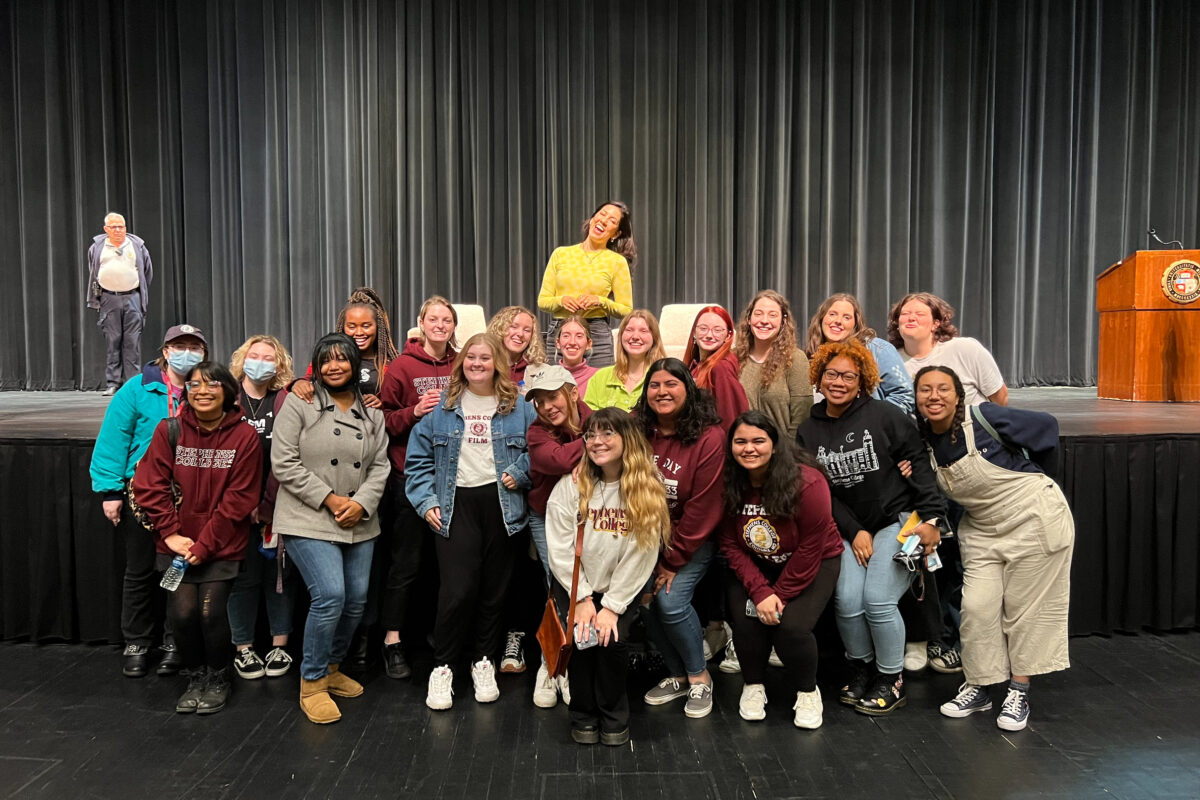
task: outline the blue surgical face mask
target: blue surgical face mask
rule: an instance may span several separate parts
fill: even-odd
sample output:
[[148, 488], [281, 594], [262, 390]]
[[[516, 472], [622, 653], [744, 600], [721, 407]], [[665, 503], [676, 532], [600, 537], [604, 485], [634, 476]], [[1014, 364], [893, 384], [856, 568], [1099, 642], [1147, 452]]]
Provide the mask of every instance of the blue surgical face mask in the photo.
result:
[[277, 371], [275, 362], [256, 359], [245, 359], [243, 366], [244, 373], [253, 383], [260, 383], [268, 380], [276, 375]]
[[187, 351], [168, 351], [167, 361], [170, 367], [179, 375], [187, 376], [192, 369], [204, 360], [203, 354], [189, 350]]

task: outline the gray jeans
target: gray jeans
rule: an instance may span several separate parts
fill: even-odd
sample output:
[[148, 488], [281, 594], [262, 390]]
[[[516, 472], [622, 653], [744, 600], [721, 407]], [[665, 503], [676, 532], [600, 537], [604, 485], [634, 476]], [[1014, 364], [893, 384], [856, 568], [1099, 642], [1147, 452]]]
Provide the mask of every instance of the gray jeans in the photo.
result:
[[145, 318], [141, 310], [139, 294], [135, 291], [125, 294], [116, 294], [102, 290], [99, 300], [100, 306], [98, 324], [105, 337], [107, 346], [105, 376], [107, 386], [119, 386], [140, 371], [140, 342]]

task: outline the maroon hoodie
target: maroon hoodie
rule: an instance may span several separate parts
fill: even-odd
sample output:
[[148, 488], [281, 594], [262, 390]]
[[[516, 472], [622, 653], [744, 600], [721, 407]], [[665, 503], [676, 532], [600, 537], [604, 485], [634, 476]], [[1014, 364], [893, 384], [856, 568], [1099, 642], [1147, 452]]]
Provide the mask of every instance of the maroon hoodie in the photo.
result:
[[660, 555], [660, 563], [667, 569], [675, 572], [688, 563], [696, 550], [709, 539], [723, 518], [724, 433], [719, 425], [713, 425], [704, 429], [697, 441], [689, 445], [683, 444], [676, 435], [665, 436], [656, 429], [650, 443], [658, 469], [666, 483], [668, 504], [672, 527], [670, 546]]
[[[541, 516], [545, 515], [547, 501], [554, 487], [562, 476], [570, 473], [580, 461], [583, 450], [583, 440], [579, 434], [572, 435], [566, 430], [549, 428], [538, 418], [529, 427], [526, 438], [530, 461], [530, 475], [532, 486], [527, 495], [527, 502], [530, 509]], [[580, 398], [578, 405], [581, 426], [593, 412]]]
[[[722, 430], [727, 433], [733, 422], [739, 415], [750, 408], [744, 389], [739, 379], [737, 358], [732, 352], [728, 354], [714, 365], [708, 376], [710, 384], [708, 388], [714, 396]], [[688, 369], [694, 377], [699, 366], [699, 361], [694, 361]]]
[[[157, 553], [175, 555], [163, 542], [171, 534], [180, 534], [195, 541], [190, 552], [202, 562], [243, 560], [250, 531], [250, 514], [259, 504], [263, 492], [261, 444], [255, 428], [243, 421], [243, 411], [237, 406], [227, 412], [216, 429], [209, 431], [201, 428], [192, 408], [185, 405], [180, 413], [181, 429], [175, 453], [170, 450], [166, 419], [159, 423], [133, 477], [133, 487], [139, 503], [147, 512], [155, 528]], [[170, 487], [172, 478], [181, 489], [182, 503], [178, 510], [174, 506]]]
[[393, 468], [393, 478], [403, 474], [408, 440], [412, 429], [419, 419], [414, 412], [421, 395], [430, 390], [442, 393], [448, 387], [452, 365], [457, 354], [452, 348], [448, 347], [444, 358], [436, 359], [429, 355], [417, 338], [409, 339], [402, 354], [390, 363], [383, 377], [380, 393], [389, 440], [388, 452]]

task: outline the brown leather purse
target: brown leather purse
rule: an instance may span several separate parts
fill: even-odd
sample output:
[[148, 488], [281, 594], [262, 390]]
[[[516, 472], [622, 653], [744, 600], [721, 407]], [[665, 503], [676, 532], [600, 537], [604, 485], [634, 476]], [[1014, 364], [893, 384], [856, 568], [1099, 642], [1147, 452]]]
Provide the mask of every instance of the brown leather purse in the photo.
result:
[[574, 561], [567, 624], [565, 631], [556, 605], [554, 589], [550, 590], [542, 619], [537, 632], [537, 638], [546, 662], [548, 672], [551, 677], [558, 677], [566, 673], [569, 660], [574, 648], [574, 639], [568, 632], [573, 629], [584, 528], [584, 522], [579, 522], [574, 551]]

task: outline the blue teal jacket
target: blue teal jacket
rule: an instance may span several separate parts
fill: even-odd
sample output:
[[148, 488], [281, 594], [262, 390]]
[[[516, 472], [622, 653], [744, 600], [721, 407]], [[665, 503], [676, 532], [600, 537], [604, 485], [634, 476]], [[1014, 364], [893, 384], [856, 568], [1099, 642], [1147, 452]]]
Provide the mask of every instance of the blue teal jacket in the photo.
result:
[[[454, 508], [458, 463], [465, 425], [460, 401], [450, 410], [439, 404], [433, 411], [421, 418], [411, 431], [405, 462], [406, 494], [417, 513], [423, 517], [429, 509], [441, 506], [441, 535], [448, 538]], [[491, 422], [491, 437], [496, 468], [497, 487], [507, 533], [511, 536], [523, 528], [527, 518], [526, 491], [531, 487], [530, 466], [526, 437], [528, 428], [537, 416], [531, 404], [518, 397], [515, 409], [506, 414], [496, 413]], [[508, 490], [501, 481], [502, 473], [508, 473], [517, 483], [517, 490]]]
[[868, 346], [875, 358], [880, 378], [880, 382], [872, 396], [876, 399], [884, 400], [893, 404], [912, 417], [915, 411], [915, 398], [911, 379], [897, 349], [890, 342], [877, 337], [868, 342]]
[[144, 365], [140, 378], [135, 377], [125, 382], [113, 397], [107, 409], [93, 451], [90, 469], [93, 490], [105, 495], [105, 499], [118, 499], [124, 492], [126, 481], [133, 476], [135, 466], [147, 449], [157, 424], [168, 416], [168, 389], [161, 371], [155, 362]]

